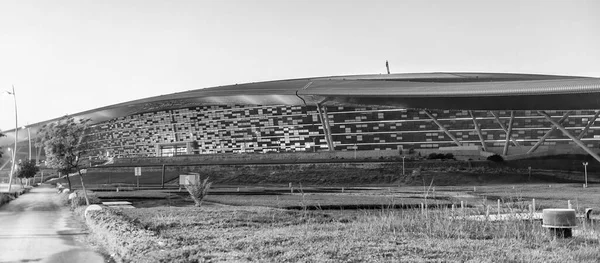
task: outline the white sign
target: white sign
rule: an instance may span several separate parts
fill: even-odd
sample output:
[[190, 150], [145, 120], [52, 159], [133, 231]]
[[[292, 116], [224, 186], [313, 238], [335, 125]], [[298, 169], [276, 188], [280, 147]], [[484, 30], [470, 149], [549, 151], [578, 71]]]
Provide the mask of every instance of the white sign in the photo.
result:
[[135, 176], [141, 176], [141, 167], [136, 167], [134, 168]]
[[179, 178], [179, 184], [182, 185], [190, 185], [195, 184], [200, 181], [200, 177], [199, 174], [190, 174], [186, 175], [180, 175]]

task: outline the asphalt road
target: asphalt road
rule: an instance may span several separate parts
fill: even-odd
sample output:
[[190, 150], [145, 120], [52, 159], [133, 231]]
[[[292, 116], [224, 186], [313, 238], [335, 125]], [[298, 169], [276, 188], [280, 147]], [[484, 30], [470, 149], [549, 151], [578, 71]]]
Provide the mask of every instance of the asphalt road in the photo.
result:
[[76, 240], [76, 236], [86, 235], [87, 231], [84, 225], [73, 218], [72, 213], [65, 207], [58, 206], [54, 201], [56, 190], [49, 187], [39, 187], [5, 205], [0, 208], [0, 263], [11, 262], [105, 262], [104, 258], [99, 254], [83, 247]]

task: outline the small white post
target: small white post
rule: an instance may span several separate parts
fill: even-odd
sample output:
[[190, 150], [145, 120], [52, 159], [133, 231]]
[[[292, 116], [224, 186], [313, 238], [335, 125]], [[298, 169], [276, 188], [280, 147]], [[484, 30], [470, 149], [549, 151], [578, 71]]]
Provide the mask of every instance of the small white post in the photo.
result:
[[501, 213], [501, 208], [500, 199], [497, 199], [497, 213], [499, 217]]
[[343, 193], [344, 193], [345, 190], [343, 186], [341, 189], [342, 194]]
[[536, 210], [536, 202], [534, 197], [532, 200], [532, 204], [533, 212], [534, 214]]
[[293, 183], [289, 182], [288, 188], [292, 188], [292, 184]]
[[568, 200], [568, 209], [572, 209], [572, 207], [571, 200]]
[[290, 188], [290, 193], [294, 194], [293, 193], [293, 187]]
[[490, 206], [488, 205], [486, 205], [486, 218], [489, 218]]

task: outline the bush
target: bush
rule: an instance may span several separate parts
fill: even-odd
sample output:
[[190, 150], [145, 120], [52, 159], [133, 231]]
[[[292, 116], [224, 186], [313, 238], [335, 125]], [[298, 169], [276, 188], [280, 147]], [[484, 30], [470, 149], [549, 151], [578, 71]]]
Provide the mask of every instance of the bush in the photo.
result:
[[70, 204], [70, 200], [68, 199], [69, 193], [61, 193], [63, 192], [59, 193], [57, 199], [57, 203], [62, 206], [69, 206]]
[[503, 157], [497, 154], [493, 154], [495, 155], [488, 156], [487, 159], [487, 160], [495, 162], [502, 162], [504, 161]]
[[194, 200], [195, 204], [197, 207], [201, 206], [203, 200], [206, 195], [207, 195], [212, 184], [212, 182], [209, 182], [209, 177], [205, 178], [202, 182], [198, 181], [188, 184], [190, 185], [185, 185], [185, 187], [190, 194], [191, 198]]
[[7, 202], [11, 201], [11, 197], [9, 195], [0, 193], [0, 206], [2, 206], [4, 204], [9, 203]]
[[452, 153], [445, 153], [447, 154], [439, 153], [430, 153], [427, 158], [430, 159], [437, 159], [441, 160], [450, 159], [455, 159]]
[[422, 169], [423, 168], [419, 167], [414, 169], [413, 169], [411, 173], [413, 177], [415, 176], [419, 176], [421, 175]]
[[[76, 197], [70, 200], [70, 204], [72, 209], [75, 209], [80, 206], [85, 206], [86, 204], [84, 194], [82, 190], [78, 190], [74, 192], [76, 193]], [[94, 194], [93, 193], [88, 191], [87, 193], [90, 204], [101, 204], [101, 202], [99, 198]], [[68, 199], [68, 193], [67, 195], [66, 193], [67, 197]]]

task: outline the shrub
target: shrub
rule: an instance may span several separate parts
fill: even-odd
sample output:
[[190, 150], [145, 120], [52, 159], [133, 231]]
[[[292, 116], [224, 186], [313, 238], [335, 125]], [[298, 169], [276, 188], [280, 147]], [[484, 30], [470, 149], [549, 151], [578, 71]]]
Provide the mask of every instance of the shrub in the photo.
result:
[[419, 167], [412, 170], [412, 176], [420, 176], [422, 171], [422, 169], [423, 168]]
[[[79, 190], [75, 191], [76, 195], [74, 198], [70, 200], [71, 208], [75, 209], [80, 206], [85, 206], [86, 202], [82, 190]], [[88, 197], [90, 204], [101, 204], [101, 202], [99, 198], [94, 194], [88, 191]]]
[[209, 177], [205, 178], [202, 182], [198, 181], [188, 184], [190, 185], [185, 185], [185, 187], [190, 194], [191, 198], [194, 200], [195, 204], [197, 207], [201, 206], [203, 200], [206, 195], [208, 195], [209, 190], [213, 182], [209, 182]]
[[61, 193], [63, 192], [59, 193], [57, 199], [57, 203], [61, 206], [69, 206], [70, 204], [70, 200], [68, 199], [69, 193]]
[[9, 195], [0, 193], [0, 206], [2, 206], [4, 204], [9, 202], [10, 200], [11, 202], [11, 197]]
[[430, 153], [427, 158], [430, 159], [438, 159], [442, 160], [449, 159], [455, 159], [453, 154], [451, 153], [445, 153], [447, 154], [439, 153]]
[[503, 157], [497, 154], [493, 154], [495, 155], [488, 156], [487, 159], [487, 160], [495, 162], [502, 162], [504, 161]]

